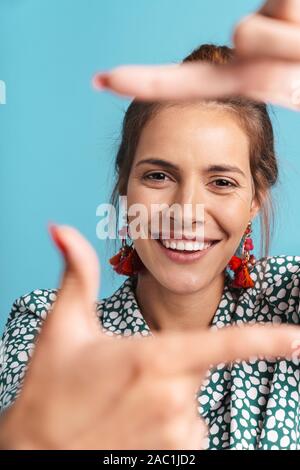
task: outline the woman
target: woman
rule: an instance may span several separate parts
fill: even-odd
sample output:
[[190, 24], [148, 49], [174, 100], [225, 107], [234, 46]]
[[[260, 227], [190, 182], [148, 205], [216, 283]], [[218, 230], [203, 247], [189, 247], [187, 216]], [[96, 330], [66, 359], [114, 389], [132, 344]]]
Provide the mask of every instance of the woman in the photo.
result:
[[[13, 307], [3, 339], [2, 402], [4, 413], [3, 426], [9, 438], [2, 433], [2, 446], [24, 448], [166, 448], [166, 443], [172, 448], [263, 448], [298, 448], [300, 444], [298, 410], [299, 360], [295, 357], [282, 359], [300, 345], [298, 328], [287, 326], [273, 329], [269, 327], [227, 328], [216, 334], [212, 331], [192, 332], [198, 328], [216, 330], [229, 325], [251, 323], [299, 323], [299, 282], [300, 258], [290, 256], [264, 257], [255, 262], [250, 256], [253, 247], [249, 238], [252, 220], [260, 212], [266, 228], [266, 248], [268, 244], [270, 189], [276, 183], [277, 171], [271, 122], [264, 104], [233, 97], [217, 101], [151, 104], [133, 102], [125, 114], [122, 140], [116, 162], [119, 177], [114, 193], [127, 194], [129, 207], [137, 202], [149, 208], [154, 203], [204, 204], [207, 248], [175, 241], [173, 231], [169, 240], [138, 239], [121, 260], [119, 255], [111, 261], [120, 273], [129, 268], [132, 274], [112, 296], [97, 303], [98, 317], [91, 315], [97, 288], [97, 264], [94, 253], [80, 235], [67, 227], [52, 227], [52, 234], [67, 263], [60, 293], [45, 290], [33, 292], [17, 300]], [[226, 47], [202, 46], [187, 58], [188, 62], [207, 60], [217, 64], [232, 61], [232, 51]], [[105, 333], [118, 337], [130, 335], [154, 336], [156, 344], [145, 339], [115, 342], [98, 332], [99, 324]], [[37, 336], [37, 346], [22, 387], [22, 380]], [[200, 389], [200, 381], [211, 363], [218, 367], [210, 370]], [[191, 403], [195, 391], [198, 402], [198, 417]], [[208, 439], [204, 440], [204, 421], [209, 429]], [[233, 283], [226, 268], [231, 268], [235, 274]], [[250, 358], [254, 355], [266, 355], [268, 359]], [[193, 234], [197, 220], [193, 211]], [[130, 265], [133, 255], [139, 264]]]

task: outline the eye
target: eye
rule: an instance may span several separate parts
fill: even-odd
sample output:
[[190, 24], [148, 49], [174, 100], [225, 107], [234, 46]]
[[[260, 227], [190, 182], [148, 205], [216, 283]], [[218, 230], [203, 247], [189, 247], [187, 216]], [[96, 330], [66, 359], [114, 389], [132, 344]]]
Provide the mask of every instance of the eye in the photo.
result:
[[161, 172], [152, 172], [154, 173], [147, 174], [143, 176], [143, 179], [155, 181], [161, 182], [159, 181], [165, 181], [167, 177], [169, 180], [170, 178], [165, 173]]
[[221, 178], [214, 180], [213, 183], [217, 183], [218, 182], [222, 184], [215, 185], [219, 188], [226, 188], [237, 187], [237, 184], [229, 180], [222, 178]]

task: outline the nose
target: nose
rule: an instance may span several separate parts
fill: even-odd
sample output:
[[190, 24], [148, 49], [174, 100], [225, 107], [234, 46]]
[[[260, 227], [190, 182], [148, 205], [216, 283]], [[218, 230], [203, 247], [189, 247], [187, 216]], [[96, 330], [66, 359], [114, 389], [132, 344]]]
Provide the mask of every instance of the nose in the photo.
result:
[[198, 230], [202, 226], [197, 224], [204, 224], [204, 215], [208, 201], [208, 199], [204, 183], [197, 174], [190, 177], [181, 182], [181, 183], [177, 188], [173, 198], [173, 204], [181, 207], [183, 218], [184, 218], [183, 223], [195, 230], [194, 226], [196, 223]]

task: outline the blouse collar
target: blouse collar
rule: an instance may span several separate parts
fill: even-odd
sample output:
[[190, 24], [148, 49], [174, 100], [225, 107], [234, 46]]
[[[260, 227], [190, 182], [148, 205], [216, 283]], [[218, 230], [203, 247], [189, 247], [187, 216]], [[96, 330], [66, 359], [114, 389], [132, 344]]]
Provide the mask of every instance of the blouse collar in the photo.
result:
[[[127, 335], [129, 339], [135, 336], [155, 336], [141, 313], [135, 294], [135, 289], [137, 281], [137, 277], [128, 277], [113, 295], [99, 302], [97, 309], [102, 325], [103, 332], [110, 336], [118, 335], [117, 338]], [[217, 309], [209, 327], [210, 329], [215, 330], [232, 323], [233, 316], [237, 306], [240, 293], [229, 285], [230, 276], [226, 276], [222, 296]], [[199, 410], [203, 417], [207, 417], [220, 405], [220, 401], [229, 393], [230, 387], [231, 365], [222, 363], [217, 366], [216, 370], [218, 371], [222, 385], [220, 390], [211, 395], [201, 405], [199, 402]], [[204, 381], [199, 390], [199, 396], [206, 393], [210, 388], [210, 384], [215, 367], [211, 367], [205, 374]]]
[[[96, 307], [100, 318], [101, 316], [103, 331], [109, 335], [118, 335], [131, 336], [129, 335], [155, 336], [143, 316], [139, 307], [135, 293], [135, 289], [137, 284], [137, 277], [128, 277], [118, 289], [110, 296], [100, 301]], [[225, 277], [224, 289], [218, 307], [208, 328], [217, 329], [231, 323], [232, 318], [238, 295], [237, 290], [231, 287], [229, 283], [230, 279], [228, 273]]]

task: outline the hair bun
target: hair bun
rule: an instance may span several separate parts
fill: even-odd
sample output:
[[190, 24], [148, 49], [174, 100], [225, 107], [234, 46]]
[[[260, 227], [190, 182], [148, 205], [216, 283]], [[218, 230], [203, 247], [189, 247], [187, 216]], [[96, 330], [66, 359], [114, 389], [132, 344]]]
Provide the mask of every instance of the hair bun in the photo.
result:
[[187, 57], [183, 59], [182, 63], [188, 62], [201, 61], [207, 61], [212, 63], [221, 65], [225, 64], [229, 62], [234, 58], [235, 54], [235, 49], [227, 46], [220, 46], [213, 44], [204, 44], [192, 51]]

